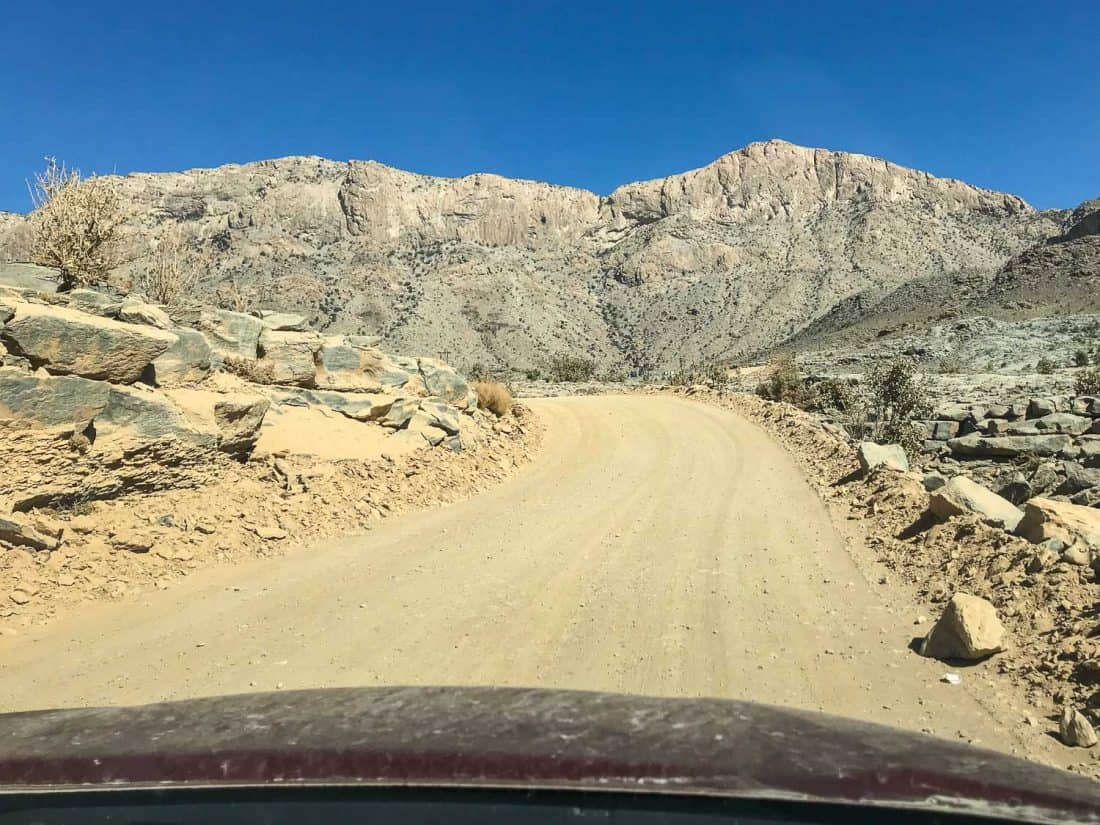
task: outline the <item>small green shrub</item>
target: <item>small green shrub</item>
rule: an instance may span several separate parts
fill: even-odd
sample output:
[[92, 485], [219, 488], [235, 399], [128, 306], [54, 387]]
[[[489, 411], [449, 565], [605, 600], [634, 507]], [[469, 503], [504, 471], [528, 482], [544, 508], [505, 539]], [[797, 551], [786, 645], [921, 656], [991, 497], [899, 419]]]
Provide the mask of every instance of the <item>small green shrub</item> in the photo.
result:
[[1048, 375], [1053, 373], [1055, 371], [1056, 367], [1055, 363], [1050, 359], [1046, 357], [1041, 357], [1036, 365], [1036, 371], [1040, 374]]
[[678, 386], [690, 386], [700, 384], [706, 384], [712, 386], [719, 386], [725, 384], [728, 379], [726, 368], [716, 361], [690, 362], [681, 361], [679, 368], [664, 375], [666, 383]]
[[1075, 366], [1080, 367], [1088, 366], [1090, 361], [1088, 352], [1084, 350], [1077, 350], [1074, 354], [1073, 358]]
[[868, 411], [866, 427], [869, 439], [881, 444], [898, 443], [912, 457], [919, 452], [923, 439], [920, 427], [913, 422], [928, 417], [931, 413], [931, 405], [925, 382], [917, 370], [915, 362], [907, 358], [898, 358], [891, 361], [876, 365], [868, 372], [863, 385]]

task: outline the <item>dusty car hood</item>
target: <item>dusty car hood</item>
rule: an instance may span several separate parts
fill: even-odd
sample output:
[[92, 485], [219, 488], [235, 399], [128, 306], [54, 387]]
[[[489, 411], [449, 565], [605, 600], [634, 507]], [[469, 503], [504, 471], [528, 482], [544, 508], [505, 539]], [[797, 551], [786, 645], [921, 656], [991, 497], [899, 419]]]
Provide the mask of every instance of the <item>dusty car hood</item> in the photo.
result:
[[582, 692], [499, 688], [374, 688], [309, 690], [239, 695], [130, 707], [38, 711], [0, 715], [0, 791], [25, 790], [29, 787], [114, 787], [182, 785], [342, 784], [557, 788], [852, 802], [1028, 815], [1039, 821], [1100, 819], [1100, 783], [1051, 768], [939, 739], [826, 715], [733, 701], [653, 698]]

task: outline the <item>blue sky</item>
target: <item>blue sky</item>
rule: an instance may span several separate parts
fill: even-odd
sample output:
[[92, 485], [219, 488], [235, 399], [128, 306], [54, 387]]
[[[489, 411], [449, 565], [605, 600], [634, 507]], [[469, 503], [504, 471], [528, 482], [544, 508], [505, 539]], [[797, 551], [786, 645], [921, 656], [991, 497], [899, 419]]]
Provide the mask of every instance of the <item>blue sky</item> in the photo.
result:
[[908, 166], [1021, 195], [1038, 207], [1067, 207], [1100, 194], [1100, 7], [1091, 2], [850, 3], [464, 2], [186, 2], [36, 2], [4, 3], [0, 75], [0, 209], [25, 211], [29, 205], [24, 181], [48, 153], [90, 172], [173, 170], [297, 154], [368, 159], [428, 174], [457, 175], [481, 171], [575, 185], [606, 193], [621, 183], [685, 171], [752, 141], [771, 138], [877, 155]]

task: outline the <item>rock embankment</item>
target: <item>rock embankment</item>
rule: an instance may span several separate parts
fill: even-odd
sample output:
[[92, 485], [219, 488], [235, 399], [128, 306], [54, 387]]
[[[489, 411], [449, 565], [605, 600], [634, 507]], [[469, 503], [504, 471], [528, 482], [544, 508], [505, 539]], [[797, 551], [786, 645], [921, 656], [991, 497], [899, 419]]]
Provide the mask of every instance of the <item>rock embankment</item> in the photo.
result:
[[52, 614], [60, 594], [113, 595], [128, 592], [133, 581], [153, 581], [200, 564], [204, 558], [231, 558], [292, 538], [314, 537], [364, 526], [384, 514], [465, 495], [523, 461], [537, 430], [521, 408], [500, 418], [478, 408], [477, 394], [465, 379], [439, 359], [395, 356], [379, 350], [373, 338], [319, 334], [300, 317], [284, 313], [245, 314], [204, 307], [166, 308], [96, 290], [45, 291], [43, 278], [27, 282], [0, 282], [0, 438], [4, 445], [4, 470], [0, 478], [0, 630]]
[[[1028, 494], [1019, 506], [969, 477], [963, 460], [949, 476], [939, 472], [905, 471], [883, 461], [867, 471], [861, 467], [857, 446], [842, 430], [792, 406], [765, 401], [744, 393], [724, 393], [699, 387], [678, 389], [699, 400], [732, 409], [754, 421], [802, 459], [821, 496], [864, 526], [867, 544], [879, 561], [897, 573], [942, 615], [921, 646], [927, 654], [948, 660], [981, 660], [981, 674], [988, 679], [1002, 674], [1023, 689], [1033, 722], [1045, 717], [1048, 732], [1059, 732], [1059, 720], [1066, 714], [1073, 722], [1062, 726], [1066, 745], [1096, 744], [1084, 727], [1100, 722], [1100, 643], [1094, 608], [1100, 598], [1100, 508], [1074, 503], [1061, 493], [1048, 497]], [[1017, 421], [1031, 422], [1056, 412], [1045, 407], [1024, 403]], [[1092, 400], [1080, 398], [1065, 402], [1074, 410], [1088, 409]], [[1080, 767], [1095, 775], [1094, 762]], [[1047, 437], [1039, 432], [1023, 437], [1039, 439]]]

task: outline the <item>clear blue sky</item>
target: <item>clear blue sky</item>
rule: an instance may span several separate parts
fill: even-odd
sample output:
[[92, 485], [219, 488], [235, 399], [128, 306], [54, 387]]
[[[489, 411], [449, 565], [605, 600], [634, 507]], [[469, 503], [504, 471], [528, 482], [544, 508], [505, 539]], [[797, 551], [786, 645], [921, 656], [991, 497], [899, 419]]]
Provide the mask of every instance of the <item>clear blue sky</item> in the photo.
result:
[[1095, 1], [1023, 2], [711, 3], [483, 2], [251, 2], [55, 2], [4, 3], [0, 71], [0, 209], [24, 211], [29, 207], [24, 181], [49, 153], [89, 172], [173, 170], [297, 154], [376, 160], [418, 172], [451, 176], [483, 171], [582, 186], [605, 194], [621, 183], [684, 171], [754, 140], [778, 137], [804, 144], [856, 151], [1023, 196], [1038, 207], [1070, 206], [1100, 194], [1100, 10]]

